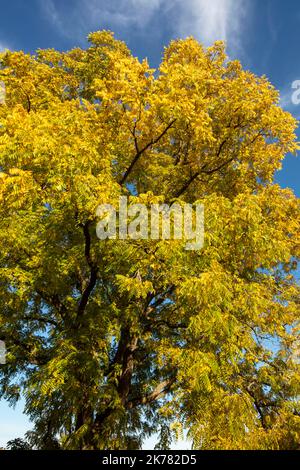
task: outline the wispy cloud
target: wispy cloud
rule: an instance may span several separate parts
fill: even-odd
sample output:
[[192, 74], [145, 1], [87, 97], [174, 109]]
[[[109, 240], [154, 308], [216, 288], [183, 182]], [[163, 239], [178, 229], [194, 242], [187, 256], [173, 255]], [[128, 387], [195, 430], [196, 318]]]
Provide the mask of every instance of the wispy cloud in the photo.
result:
[[288, 111], [292, 110], [293, 106], [294, 106], [292, 100], [292, 93], [293, 91], [290, 83], [289, 87], [287, 87], [280, 91], [280, 103], [279, 103], [281, 107]]
[[40, 0], [44, 14], [49, 22], [53, 24], [60, 32], [63, 32], [64, 28], [63, 27], [63, 19], [55, 4], [54, 0]]
[[48, 20], [63, 34], [69, 36], [82, 35], [83, 31], [88, 31], [105, 26], [111, 29], [117, 29], [119, 33], [123, 31], [128, 34], [137, 32], [141, 35], [146, 34], [151, 34], [151, 24], [159, 22], [159, 26], [163, 31], [165, 27], [176, 36], [182, 36], [193, 35], [206, 45], [211, 44], [216, 40], [222, 39], [227, 41], [231, 50], [241, 50], [244, 29], [249, 17], [249, 0], [109, 0], [74, 0], [71, 8], [62, 2], [55, 0], [40, 0], [41, 5]]
[[193, 35], [202, 42], [208, 45], [219, 39], [226, 40], [232, 50], [238, 50], [242, 48], [243, 33], [250, 14], [249, 7], [249, 0], [184, 0], [177, 0], [178, 10], [176, 25], [179, 35]]
[[87, 2], [87, 13], [90, 18], [97, 18], [97, 22], [101, 19], [112, 24], [113, 25], [126, 27], [134, 25], [138, 27], [142, 27], [148, 24], [152, 19], [154, 14], [163, 8], [164, 3], [166, 4], [171, 0], [112, 0], [108, 3], [101, 0], [93, 0]]
[[39, 0], [40, 5], [46, 18], [62, 35], [70, 37], [77, 37], [87, 31], [91, 31], [95, 28], [108, 27], [111, 29], [117, 28], [126, 30], [133, 27], [140, 29], [150, 23], [154, 14], [163, 8], [164, 3], [167, 3], [172, 0], [139, 0], [111, 0], [108, 2], [105, 0], [74, 0], [71, 7], [67, 4], [53, 0]]

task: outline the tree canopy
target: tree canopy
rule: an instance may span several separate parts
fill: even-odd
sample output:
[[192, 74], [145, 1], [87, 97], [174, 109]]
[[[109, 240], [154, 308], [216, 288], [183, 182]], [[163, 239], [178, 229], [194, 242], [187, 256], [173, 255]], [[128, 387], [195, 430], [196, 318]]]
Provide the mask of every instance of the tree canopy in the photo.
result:
[[[279, 106], [279, 94], [267, 79], [243, 69], [239, 61], [227, 59], [223, 42], [205, 48], [193, 38], [172, 41], [165, 51], [158, 71], [133, 56], [125, 45], [106, 30], [89, 34], [90, 47], [62, 52], [53, 49], [39, 50], [33, 55], [8, 51], [0, 54], [0, 79], [5, 83], [6, 99], [0, 106], [0, 339], [6, 342], [7, 353], [6, 364], [0, 366], [1, 396], [13, 403], [25, 396], [27, 413], [35, 425], [27, 437], [39, 449], [138, 449], [147, 436], [159, 432], [158, 447], [167, 449], [172, 439], [186, 430], [196, 449], [299, 449], [300, 436], [299, 369], [299, 285], [297, 281], [297, 261], [299, 257], [300, 205], [293, 192], [274, 183], [274, 176], [286, 154], [297, 150], [295, 119]], [[100, 203], [117, 205], [121, 195], [148, 205], [159, 202], [202, 203], [205, 208], [205, 244], [201, 250], [186, 251], [182, 240], [98, 240], [96, 233], [96, 210]]]

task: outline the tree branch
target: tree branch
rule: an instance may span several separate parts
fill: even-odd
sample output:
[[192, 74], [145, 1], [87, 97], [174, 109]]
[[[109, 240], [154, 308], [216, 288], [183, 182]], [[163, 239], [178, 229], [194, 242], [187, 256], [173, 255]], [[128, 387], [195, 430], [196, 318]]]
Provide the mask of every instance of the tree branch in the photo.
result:
[[151, 323], [152, 327], [157, 327], [162, 325], [167, 327], [171, 329], [187, 329], [188, 327], [188, 325], [183, 323], [172, 323], [167, 320], [164, 320], [162, 319], [155, 322]]
[[170, 391], [171, 386], [175, 383], [176, 379], [176, 375], [172, 377], [165, 380], [159, 384], [157, 386], [150, 394], [144, 396], [140, 396], [133, 399], [127, 402], [127, 409], [130, 409], [137, 406], [149, 404], [154, 401], [156, 400], [162, 395]]
[[[198, 177], [201, 174], [211, 174], [217, 171], [218, 171], [224, 166], [233, 160], [231, 159], [227, 161], [222, 163], [219, 167], [209, 170], [205, 171], [207, 164], [204, 165], [201, 170], [200, 170], [190, 177], [189, 179], [175, 195], [175, 198], [179, 198], [189, 187]], [[229, 138], [225, 138], [221, 143], [216, 154], [217, 159], [221, 154], [223, 148], [228, 139]]]
[[23, 341], [14, 335], [13, 337], [5, 334], [0, 334], [0, 340], [3, 340], [7, 346], [11, 345], [15, 346], [19, 348], [23, 351], [22, 354], [22, 358], [30, 364], [39, 365], [43, 365], [48, 362], [47, 351], [45, 350], [38, 353], [32, 354], [33, 345], [26, 344], [26, 340]]
[[39, 317], [31, 316], [26, 316], [21, 320], [28, 321], [37, 321], [42, 323], [51, 324], [54, 326], [58, 326], [58, 324], [55, 320], [42, 317], [38, 316]]
[[209, 175], [219, 171], [224, 167], [233, 161], [234, 157], [231, 157], [231, 158], [227, 160], [221, 164], [219, 166], [209, 170], [205, 170], [206, 165], [200, 170], [190, 177], [190, 178], [175, 195], [175, 198], [178, 198], [186, 191], [196, 178], [202, 174]]
[[185, 183], [175, 195], [175, 196], [173, 197], [178, 198], [185, 192], [193, 182], [200, 174], [200, 172], [196, 172], [195, 174], [191, 176], [189, 180]]
[[167, 132], [173, 125], [177, 119], [173, 119], [168, 125], [161, 133], [159, 136], [154, 139], [153, 139], [141, 149], [139, 149], [137, 141], [135, 136], [135, 147], [137, 151], [135, 156], [119, 182], [120, 185], [123, 185], [126, 181], [133, 168], [143, 153], [149, 148], [159, 142], [159, 141]]
[[82, 224], [85, 241], [85, 256], [88, 264], [90, 268], [90, 277], [87, 285], [83, 292], [81, 299], [78, 306], [78, 316], [81, 316], [84, 312], [86, 307], [89, 300], [90, 295], [94, 288], [96, 284], [97, 280], [98, 268], [92, 260], [90, 252], [91, 244], [91, 238], [89, 230], [89, 222], [86, 222], [83, 226]]
[[49, 294], [45, 292], [44, 292], [40, 289], [35, 289], [36, 292], [41, 298], [43, 300], [48, 304], [54, 307], [61, 315], [63, 317], [67, 310], [65, 306], [60, 300], [58, 295], [56, 294]]

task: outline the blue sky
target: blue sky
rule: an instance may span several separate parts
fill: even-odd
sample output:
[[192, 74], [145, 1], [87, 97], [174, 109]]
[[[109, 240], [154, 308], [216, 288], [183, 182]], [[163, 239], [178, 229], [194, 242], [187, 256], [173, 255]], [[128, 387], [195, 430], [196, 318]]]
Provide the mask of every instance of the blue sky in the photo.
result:
[[[300, 104], [296, 105], [292, 103], [292, 83], [296, 80], [300, 80], [300, 53], [297, 48], [300, 41], [300, 2], [295, 0], [123, 0], [0, 0], [0, 49], [22, 50], [33, 53], [37, 48], [53, 48], [64, 50], [77, 46], [85, 46], [87, 33], [101, 29], [109, 29], [114, 31], [117, 37], [127, 42], [134, 55], [142, 58], [147, 57], [152, 67], [158, 66], [165, 45], [173, 38], [193, 35], [200, 41], [207, 45], [218, 39], [226, 40], [230, 58], [239, 58], [245, 67], [260, 75], [265, 74], [282, 93], [282, 105], [300, 120]], [[22, 436], [28, 425], [22, 413], [22, 406], [18, 406], [15, 411], [9, 409], [5, 403], [0, 402], [0, 448], [11, 438]], [[300, 196], [299, 176], [300, 172], [300, 159], [289, 155], [284, 162], [283, 169], [276, 178], [284, 186], [290, 186]]]

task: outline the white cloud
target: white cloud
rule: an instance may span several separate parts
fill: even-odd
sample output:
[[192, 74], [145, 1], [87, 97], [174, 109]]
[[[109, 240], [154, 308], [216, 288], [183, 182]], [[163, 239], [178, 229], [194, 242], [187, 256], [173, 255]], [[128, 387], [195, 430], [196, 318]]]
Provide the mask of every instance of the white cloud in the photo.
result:
[[285, 89], [280, 91], [280, 106], [284, 109], [290, 111], [290, 110], [293, 106], [292, 99], [292, 95], [293, 91], [290, 84], [290, 86], [289, 87]]
[[249, 0], [184, 0], [177, 0], [178, 7], [177, 24], [177, 30], [180, 36], [193, 35], [202, 42], [207, 45], [211, 45], [216, 40], [224, 40], [228, 42], [229, 46], [232, 50], [237, 50], [241, 49], [244, 29], [247, 23], [249, 16]]
[[[142, 28], [150, 22], [154, 14], [160, 10], [164, 4], [164, 0], [110, 0], [74, 0], [71, 8], [54, 0], [39, 0], [43, 12], [48, 21], [54, 25], [60, 33], [66, 36], [73, 37], [81, 36], [84, 32], [89, 31], [103, 27], [127, 29], [133, 27]], [[172, 0], [165, 0], [166, 3]]]
[[64, 28], [63, 27], [63, 21], [59, 12], [57, 9], [53, 0], [45, 0], [41, 3], [43, 10], [44, 14], [49, 22], [51, 22], [56, 28], [62, 32], [63, 32]]
[[[249, 16], [249, 6], [250, 0], [109, 0], [75, 0], [71, 8], [54, 0], [40, 0], [41, 6], [49, 21], [53, 23], [62, 34], [77, 37], [96, 28], [107, 27], [118, 30], [119, 35], [122, 30], [127, 33], [138, 30], [139, 34], [154, 34], [151, 28], [154, 23], [158, 24], [162, 31], [166, 26], [175, 36], [184, 37], [188, 35], [193, 35], [206, 45], [211, 44], [216, 40], [222, 39], [227, 41], [230, 49], [235, 51], [241, 49], [243, 35]], [[155, 41], [155, 33], [152, 40]]]
[[87, 2], [87, 13], [89, 13], [90, 17], [104, 20], [114, 25], [129, 27], [127, 26], [134, 26], [142, 27], [149, 23], [155, 13], [157, 13], [162, 7], [164, 3], [168, 3], [169, 0], [150, 0], [111, 0], [108, 5], [106, 1], [104, 5], [102, 0], [93, 0]]

